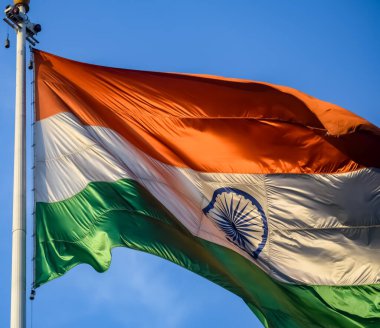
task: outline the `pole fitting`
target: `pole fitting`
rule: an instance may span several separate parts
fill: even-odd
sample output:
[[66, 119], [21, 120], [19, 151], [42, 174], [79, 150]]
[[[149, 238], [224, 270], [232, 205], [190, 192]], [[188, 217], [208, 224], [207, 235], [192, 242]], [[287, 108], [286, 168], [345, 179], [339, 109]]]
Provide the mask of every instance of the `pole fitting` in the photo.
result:
[[13, 1], [15, 6], [23, 6], [25, 9], [26, 14], [29, 10], [29, 6], [30, 0], [15, 0]]
[[36, 291], [33, 287], [31, 290], [31, 291], [29, 299], [32, 301], [35, 299]]
[[31, 22], [25, 12], [27, 12], [29, 1], [23, 0], [14, 0], [14, 5], [9, 5], [5, 8], [4, 12], [6, 16], [3, 20], [10, 26], [17, 31], [20, 31], [22, 24], [25, 24], [26, 30], [26, 39], [33, 47], [40, 42], [36, 39], [36, 35], [41, 32], [42, 28], [40, 24], [36, 24]]

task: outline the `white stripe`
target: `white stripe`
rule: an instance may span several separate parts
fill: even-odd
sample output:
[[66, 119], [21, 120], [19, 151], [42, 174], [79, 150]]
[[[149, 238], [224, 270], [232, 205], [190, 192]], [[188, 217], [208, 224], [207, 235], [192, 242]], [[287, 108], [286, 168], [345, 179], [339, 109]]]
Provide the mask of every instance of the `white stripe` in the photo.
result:
[[[138, 181], [144, 186], [195, 235], [230, 248], [251, 260], [272, 276], [280, 280], [308, 284], [343, 285], [380, 283], [380, 171], [375, 169], [364, 169], [356, 172], [337, 174], [313, 175], [275, 174], [269, 175], [203, 173], [188, 169], [179, 168], [164, 164], [147, 156], [113, 131], [104, 127], [82, 126], [72, 114], [62, 113], [36, 123], [36, 202], [53, 202], [66, 199], [78, 193], [91, 181], [115, 181], [121, 178], [129, 177]], [[268, 240], [258, 259], [254, 260], [245, 252], [226, 239], [226, 235], [201, 211], [209, 204], [215, 190], [221, 187], [233, 187], [244, 191], [251, 195], [261, 204], [268, 220], [269, 228]]]
[[42, 121], [36, 122], [35, 129], [35, 196], [36, 202], [54, 202], [69, 198], [83, 189], [90, 181], [114, 181], [124, 177], [128, 177], [128, 170], [122, 163], [118, 163], [106, 150], [102, 148], [84, 127], [71, 115], [66, 113], [58, 115]]

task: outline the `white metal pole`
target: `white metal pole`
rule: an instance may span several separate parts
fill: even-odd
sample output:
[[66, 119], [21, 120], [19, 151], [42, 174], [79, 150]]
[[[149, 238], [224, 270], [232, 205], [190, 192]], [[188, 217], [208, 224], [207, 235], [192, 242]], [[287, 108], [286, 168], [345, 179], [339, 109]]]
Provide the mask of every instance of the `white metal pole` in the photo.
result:
[[[11, 289], [11, 309], [10, 328], [25, 328], [26, 316], [26, 130], [26, 86], [25, 75], [26, 63], [25, 44], [26, 32], [25, 21], [19, 23], [20, 28], [17, 31], [16, 75], [15, 123], [14, 166], [13, 214], [12, 243], [12, 266]], [[25, 14], [25, 8], [22, 4], [18, 6], [21, 14]]]

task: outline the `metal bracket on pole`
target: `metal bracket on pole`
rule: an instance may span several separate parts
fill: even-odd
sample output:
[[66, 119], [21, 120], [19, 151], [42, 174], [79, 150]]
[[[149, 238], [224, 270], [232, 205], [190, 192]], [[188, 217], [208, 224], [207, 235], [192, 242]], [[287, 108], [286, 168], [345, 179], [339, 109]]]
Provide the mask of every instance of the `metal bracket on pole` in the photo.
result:
[[[26, 29], [26, 33], [25, 38], [32, 46], [36, 46], [39, 42], [35, 37], [37, 33], [41, 32], [42, 29], [40, 24], [35, 24], [30, 21], [26, 13], [29, 9], [29, 1], [24, 1], [27, 3], [23, 4], [23, 1], [15, 1], [16, 5], [8, 5], [4, 11], [6, 17], [2, 19], [11, 27], [18, 32], [21, 28], [21, 23], [25, 25]], [[28, 10], [20, 10], [21, 6], [23, 8], [27, 6]]]

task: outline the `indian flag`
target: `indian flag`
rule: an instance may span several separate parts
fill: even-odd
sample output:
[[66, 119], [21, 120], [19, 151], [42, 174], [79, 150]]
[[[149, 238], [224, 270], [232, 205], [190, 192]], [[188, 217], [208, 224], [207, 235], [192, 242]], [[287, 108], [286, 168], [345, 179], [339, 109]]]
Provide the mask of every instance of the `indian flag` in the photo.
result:
[[35, 50], [36, 73], [35, 172], [36, 228], [35, 243], [35, 287], [59, 277], [78, 264], [85, 262], [101, 273], [110, 266], [112, 248], [122, 246], [150, 253], [171, 261], [212, 281], [241, 297], [266, 327], [380, 327], [380, 129], [363, 119], [337, 106], [317, 99], [290, 88], [266, 83], [209, 76], [149, 72], [103, 67], [76, 62]]

